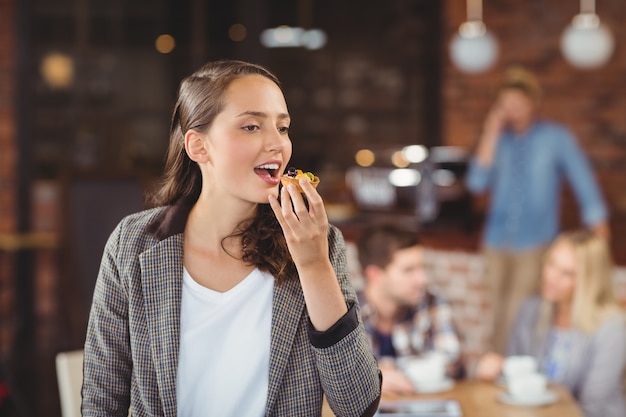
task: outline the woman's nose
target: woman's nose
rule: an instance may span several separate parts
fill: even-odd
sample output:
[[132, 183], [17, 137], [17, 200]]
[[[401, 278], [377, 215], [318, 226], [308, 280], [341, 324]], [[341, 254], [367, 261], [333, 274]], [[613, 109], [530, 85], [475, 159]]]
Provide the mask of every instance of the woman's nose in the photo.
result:
[[288, 139], [284, 135], [279, 132], [270, 133], [266, 139], [266, 148], [270, 151], [275, 152], [282, 151], [283, 148]]

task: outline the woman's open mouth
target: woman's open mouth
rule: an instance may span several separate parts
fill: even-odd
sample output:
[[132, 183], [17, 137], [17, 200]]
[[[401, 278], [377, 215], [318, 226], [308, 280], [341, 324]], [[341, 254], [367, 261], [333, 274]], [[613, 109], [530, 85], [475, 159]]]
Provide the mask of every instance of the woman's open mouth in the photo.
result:
[[269, 163], [263, 164], [258, 166], [254, 168], [255, 173], [259, 176], [262, 180], [271, 185], [277, 185], [280, 180], [279, 175], [279, 171], [280, 165], [277, 163]]

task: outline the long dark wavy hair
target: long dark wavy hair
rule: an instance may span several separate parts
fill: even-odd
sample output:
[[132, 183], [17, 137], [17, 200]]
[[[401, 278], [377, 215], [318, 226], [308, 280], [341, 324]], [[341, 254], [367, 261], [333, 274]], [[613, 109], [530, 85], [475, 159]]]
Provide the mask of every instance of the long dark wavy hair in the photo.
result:
[[[181, 81], [178, 97], [172, 116], [170, 130], [170, 140], [163, 179], [160, 187], [151, 198], [151, 203], [156, 206], [172, 205], [182, 200], [196, 202], [202, 189], [202, 176], [198, 165], [187, 156], [184, 144], [184, 134], [191, 129], [204, 133], [210, 128], [214, 119], [223, 109], [225, 91], [234, 80], [247, 75], [260, 75], [269, 79], [281, 88], [278, 78], [263, 66], [236, 60], [223, 60], [208, 63], [191, 75]], [[280, 226], [269, 204], [259, 204], [253, 218], [244, 221], [228, 236], [223, 239], [240, 237], [242, 242], [242, 260], [272, 274], [278, 283], [293, 275], [295, 268]]]

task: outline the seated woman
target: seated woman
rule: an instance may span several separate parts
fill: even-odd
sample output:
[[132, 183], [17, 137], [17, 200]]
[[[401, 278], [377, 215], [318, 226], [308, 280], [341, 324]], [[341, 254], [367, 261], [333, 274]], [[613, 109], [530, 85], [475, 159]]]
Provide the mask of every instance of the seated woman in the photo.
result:
[[[528, 298], [519, 309], [509, 340], [508, 355], [531, 355], [538, 360], [542, 372], [548, 376], [549, 380], [566, 386], [578, 402], [586, 417], [626, 417], [626, 409], [622, 381], [626, 359], [626, 327], [623, 311], [617, 303], [612, 292], [612, 264], [607, 241], [587, 231], [575, 231], [562, 233], [552, 244], [547, 252], [543, 270], [542, 296]], [[486, 380], [496, 380], [502, 369], [503, 357], [490, 352], [480, 360], [477, 369], [477, 377]]]

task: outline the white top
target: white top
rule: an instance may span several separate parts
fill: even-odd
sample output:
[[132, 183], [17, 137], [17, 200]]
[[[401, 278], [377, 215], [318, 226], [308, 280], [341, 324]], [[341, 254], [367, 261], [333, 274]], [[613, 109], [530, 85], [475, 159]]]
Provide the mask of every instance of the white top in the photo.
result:
[[217, 416], [224, 417], [263, 416], [267, 399], [269, 375], [272, 304], [274, 281], [273, 275], [255, 269], [235, 287], [223, 293], [206, 288], [195, 281], [184, 268], [181, 313], [180, 348], [177, 379], [177, 397], [178, 417]]

